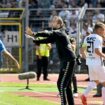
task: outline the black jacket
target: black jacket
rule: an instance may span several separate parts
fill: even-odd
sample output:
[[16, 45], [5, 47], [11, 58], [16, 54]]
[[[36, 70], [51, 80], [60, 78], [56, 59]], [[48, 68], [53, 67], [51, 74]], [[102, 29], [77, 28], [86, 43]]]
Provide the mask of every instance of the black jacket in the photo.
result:
[[55, 43], [57, 48], [58, 53], [60, 60], [74, 60], [75, 59], [75, 55], [73, 51], [72, 50], [70, 41], [64, 29], [58, 29], [60, 30], [56, 30], [45, 32], [47, 31], [42, 32], [38, 32], [35, 36], [35, 39], [39, 39], [36, 37], [45, 37], [45, 39], [39, 40], [35, 40], [33, 41], [37, 44], [44, 43]]

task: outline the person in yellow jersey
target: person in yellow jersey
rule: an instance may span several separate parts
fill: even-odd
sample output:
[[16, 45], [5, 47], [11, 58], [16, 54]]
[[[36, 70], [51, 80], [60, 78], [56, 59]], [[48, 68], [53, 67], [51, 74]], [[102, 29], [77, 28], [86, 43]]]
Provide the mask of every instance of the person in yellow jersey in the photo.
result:
[[[49, 81], [51, 79], [48, 79], [48, 67], [50, 52], [51, 48], [51, 44], [49, 43], [47, 44], [42, 44], [36, 45], [36, 54], [37, 68], [37, 81], [41, 80], [40, 79], [40, 77], [43, 70], [43, 80]], [[40, 37], [40, 39], [41, 39], [41, 38]]]

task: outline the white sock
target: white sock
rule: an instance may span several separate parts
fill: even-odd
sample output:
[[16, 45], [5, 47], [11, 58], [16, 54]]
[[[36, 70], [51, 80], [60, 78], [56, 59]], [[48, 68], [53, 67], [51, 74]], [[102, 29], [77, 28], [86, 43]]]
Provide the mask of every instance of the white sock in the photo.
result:
[[83, 94], [86, 96], [87, 96], [90, 91], [96, 87], [96, 83], [92, 81], [91, 80], [88, 84], [88, 86], [85, 90]]
[[103, 104], [105, 105], [105, 87], [102, 87], [102, 98], [104, 103]]

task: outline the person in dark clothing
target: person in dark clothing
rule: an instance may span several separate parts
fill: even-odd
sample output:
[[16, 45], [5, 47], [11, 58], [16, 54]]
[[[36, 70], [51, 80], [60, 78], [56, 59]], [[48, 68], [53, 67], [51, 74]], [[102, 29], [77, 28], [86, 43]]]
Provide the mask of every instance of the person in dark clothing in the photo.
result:
[[43, 70], [43, 80], [49, 81], [51, 79], [48, 79], [48, 66], [50, 53], [51, 45], [49, 42], [48, 44], [44, 44], [36, 45], [36, 55], [37, 69], [37, 81], [41, 80], [40, 79], [41, 73]]
[[93, 97], [101, 97], [102, 95], [102, 91], [101, 93], [102, 89], [102, 84], [99, 84], [97, 85], [96, 94], [93, 95]]
[[[26, 29], [26, 34], [27, 34], [34, 37], [35, 38], [34, 42], [37, 44], [44, 43], [53, 43], [55, 42], [57, 49], [60, 61], [60, 70], [58, 79], [57, 84], [58, 89], [60, 94], [61, 101], [61, 105], [74, 105], [74, 101], [72, 91], [70, 87], [72, 75], [73, 73], [75, 61], [75, 55], [73, 51], [72, 52], [71, 44], [67, 35], [65, 31], [65, 29], [63, 29], [64, 24], [62, 19], [60, 17], [56, 16], [54, 16], [50, 23], [50, 26], [56, 30], [51, 31], [47, 31], [41, 32], [33, 33], [31, 29], [29, 28]], [[47, 39], [37, 40], [35, 39], [38, 37], [44, 37]]]
[[[74, 72], [72, 77], [72, 84], [73, 84], [73, 95], [74, 97], [78, 97], [77, 78], [76, 78], [75, 71]], [[72, 48], [75, 54], [76, 53], [76, 41], [75, 38], [70, 38], [70, 41], [72, 45]], [[77, 62], [75, 65], [78, 64]], [[74, 70], [76, 69], [74, 68]], [[77, 58], [76, 58], [77, 59]], [[77, 60], [76, 60], [77, 61]]]

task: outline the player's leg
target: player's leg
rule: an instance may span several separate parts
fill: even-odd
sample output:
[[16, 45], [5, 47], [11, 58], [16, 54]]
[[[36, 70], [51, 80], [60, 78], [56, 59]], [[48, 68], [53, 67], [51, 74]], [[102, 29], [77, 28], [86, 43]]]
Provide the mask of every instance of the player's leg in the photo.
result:
[[105, 87], [103, 85], [102, 90], [102, 94], [103, 104], [105, 105]]
[[102, 88], [102, 93], [103, 105], [105, 105], [105, 82], [102, 82], [103, 87]]
[[70, 61], [69, 65], [67, 69], [68, 69], [66, 75], [65, 79], [64, 84], [66, 91], [67, 98], [68, 102], [68, 105], [74, 105], [74, 101], [72, 91], [71, 87], [70, 89], [71, 79], [74, 71], [74, 67], [75, 61]]
[[37, 81], [41, 80], [40, 79], [41, 74], [42, 64], [41, 59], [37, 58]]
[[105, 105], [105, 82], [102, 82], [102, 87], [103, 85], [102, 89], [102, 93], [103, 105]]
[[83, 94], [85, 94], [83, 95], [87, 97], [88, 93], [96, 87], [96, 83], [94, 81], [90, 81], [88, 84], [88, 85]]
[[81, 96], [82, 103], [83, 105], [87, 105], [87, 96], [90, 91], [95, 87], [95, 83], [92, 81], [91, 80], [95, 80], [93, 79], [95, 78], [93, 65], [88, 65], [89, 71], [89, 75], [90, 81], [92, 82], [89, 82], [89, 83], [83, 94]]
[[96, 83], [92, 81], [91, 80], [88, 84], [88, 85], [84, 92], [81, 96], [81, 98], [83, 105], [87, 105], [87, 96], [90, 92], [92, 90], [96, 87]]
[[[100, 83], [102, 83], [102, 87], [103, 85], [102, 90], [102, 97], [104, 105], [105, 105], [105, 68], [103, 64], [103, 66], [101, 65], [99, 70], [97, 72], [97, 76]], [[96, 83], [100, 84], [97, 82], [96, 82]]]
[[93, 97], [101, 97], [102, 95], [102, 91], [101, 93], [102, 89], [102, 84], [100, 82], [97, 86], [96, 94], [93, 95]]
[[58, 86], [59, 93], [61, 100], [61, 105], [65, 105], [66, 103], [66, 99], [63, 92], [62, 93], [62, 88], [64, 87], [61, 87], [63, 76], [64, 78], [64, 72], [62, 68], [61, 68], [58, 79], [57, 84], [57, 88]]
[[74, 97], [78, 97], [78, 92], [77, 85], [77, 81], [75, 73], [73, 73], [72, 81], [73, 85], [73, 95]]
[[42, 57], [43, 67], [43, 80], [49, 80], [48, 77], [48, 64], [49, 60], [48, 62], [48, 57]]
[[61, 105], [66, 105], [68, 103], [69, 105], [71, 105], [69, 104], [74, 105], [74, 101], [71, 88], [70, 87], [72, 74], [75, 61], [74, 63], [74, 61], [72, 62], [65, 62], [67, 61], [63, 62], [62, 69], [61, 69], [57, 84], [58, 84], [58, 86], [61, 98]]

